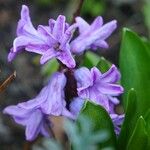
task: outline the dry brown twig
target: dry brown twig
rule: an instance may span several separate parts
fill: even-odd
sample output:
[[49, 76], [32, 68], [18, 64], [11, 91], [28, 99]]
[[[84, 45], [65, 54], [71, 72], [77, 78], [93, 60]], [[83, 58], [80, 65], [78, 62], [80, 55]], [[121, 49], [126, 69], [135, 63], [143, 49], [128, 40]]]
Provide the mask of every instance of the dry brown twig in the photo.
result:
[[13, 80], [15, 79], [16, 75], [16, 71], [15, 71], [1, 84], [0, 85], [0, 93], [4, 91]]

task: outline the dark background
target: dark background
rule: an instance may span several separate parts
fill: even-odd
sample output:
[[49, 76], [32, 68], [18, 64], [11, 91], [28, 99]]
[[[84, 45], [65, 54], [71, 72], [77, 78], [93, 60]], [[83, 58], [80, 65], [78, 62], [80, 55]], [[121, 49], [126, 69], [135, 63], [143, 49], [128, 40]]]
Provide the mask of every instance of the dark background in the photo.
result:
[[[68, 21], [71, 21], [72, 15], [75, 10], [79, 0], [0, 0], [0, 71], [1, 69], [0, 78], [0, 84], [15, 70], [17, 71], [17, 77], [9, 87], [2, 93], [0, 93], [0, 150], [21, 150], [25, 142], [24, 137], [24, 131], [21, 127], [17, 125], [7, 116], [2, 114], [3, 108], [9, 105], [13, 104], [33, 98], [39, 91], [42, 87], [44, 83], [45, 77], [42, 73], [42, 68], [38, 62], [39, 58], [37, 55], [25, 52], [19, 55], [11, 64], [7, 62], [7, 56], [10, 48], [11, 48], [13, 41], [16, 36], [16, 29], [17, 23], [20, 17], [21, 4], [25, 4], [28, 5], [30, 9], [30, 15], [33, 23], [35, 27], [39, 24], [47, 24], [49, 18], [56, 18], [59, 14], [63, 14], [67, 16]], [[139, 35], [148, 37], [149, 29], [148, 31], [149, 26], [148, 17], [150, 14], [147, 10], [148, 6], [150, 8], [150, 4], [146, 3], [146, 0], [85, 0], [85, 2], [81, 14], [81, 16], [85, 19], [90, 23], [96, 16], [101, 15], [103, 16], [105, 22], [111, 21], [112, 19], [116, 19], [118, 22], [118, 28], [108, 40], [110, 47], [108, 50], [101, 50], [100, 55], [102, 55], [115, 64], [118, 65], [118, 57], [121, 39], [121, 32], [123, 27], [127, 27], [137, 32]]]

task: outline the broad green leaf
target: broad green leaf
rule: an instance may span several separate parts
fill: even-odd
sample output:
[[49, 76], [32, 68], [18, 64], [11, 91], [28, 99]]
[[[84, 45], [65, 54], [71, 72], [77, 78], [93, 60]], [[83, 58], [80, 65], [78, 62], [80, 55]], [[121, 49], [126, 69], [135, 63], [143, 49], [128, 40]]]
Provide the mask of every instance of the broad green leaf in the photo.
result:
[[145, 115], [144, 118], [146, 122], [147, 130], [150, 136], [150, 108]]
[[129, 92], [127, 100], [127, 106], [125, 112], [125, 118], [121, 128], [121, 130], [118, 140], [118, 149], [125, 150], [129, 139], [132, 133], [135, 126], [136, 120], [137, 120], [136, 113], [136, 106], [137, 108], [136, 103], [137, 99], [135, 90], [133, 89], [132, 88]]
[[150, 148], [150, 108], [145, 115], [144, 117], [146, 124], [146, 128], [148, 135], [148, 139], [147, 150], [149, 150]]
[[143, 12], [145, 20], [145, 23], [147, 27], [149, 30], [150, 33], [150, 18], [149, 20], [150, 16], [150, 1], [148, 0], [143, 0], [145, 1], [143, 5]]
[[116, 145], [116, 136], [114, 132], [114, 129], [113, 124], [110, 117], [107, 112], [104, 108], [89, 101], [86, 101], [84, 106], [80, 113], [79, 118], [81, 114], [86, 116], [91, 120], [92, 124], [94, 130], [98, 132], [101, 131], [105, 130], [106, 131], [110, 134], [110, 139], [106, 142], [102, 144], [100, 142], [99, 147], [100, 148], [102, 148], [107, 146], [107, 147], [111, 146], [109, 147], [114, 147], [115, 149]]
[[42, 67], [42, 74], [46, 76], [50, 76], [50, 75], [58, 70], [59, 65], [56, 59], [53, 59], [49, 61]]
[[97, 65], [100, 60], [100, 56], [99, 56], [96, 54], [92, 52], [88, 51], [87, 53], [86, 51], [84, 58], [83, 57], [83, 62], [82, 66], [84, 66], [88, 68], [92, 68], [92, 67]]
[[141, 38], [147, 51], [149, 54], [150, 56], [150, 41], [149, 40], [145, 38]]
[[129, 140], [129, 142], [127, 146], [127, 150], [142, 150], [146, 148], [147, 147], [148, 137], [146, 130], [146, 124], [144, 119], [141, 115], [140, 118], [138, 120], [132, 135]]
[[88, 68], [89, 68], [89, 69], [93, 67], [94, 66], [92, 62], [89, 58], [85, 57], [87, 58], [84, 58], [84, 61], [82, 65], [80, 65]]
[[121, 81], [122, 84], [125, 90], [123, 97], [124, 106], [126, 107], [127, 103], [126, 98], [127, 100], [127, 94], [130, 89], [133, 88], [136, 90], [137, 94], [137, 116], [144, 115], [150, 107], [150, 61], [150, 54], [148, 51], [148, 49], [142, 39], [133, 32], [128, 29], [124, 29], [123, 32], [123, 37], [121, 46], [120, 57], [120, 68], [122, 76]]
[[100, 61], [98, 63], [96, 67], [103, 73], [109, 70], [109, 69], [111, 65], [112, 64], [103, 57], [100, 57]]

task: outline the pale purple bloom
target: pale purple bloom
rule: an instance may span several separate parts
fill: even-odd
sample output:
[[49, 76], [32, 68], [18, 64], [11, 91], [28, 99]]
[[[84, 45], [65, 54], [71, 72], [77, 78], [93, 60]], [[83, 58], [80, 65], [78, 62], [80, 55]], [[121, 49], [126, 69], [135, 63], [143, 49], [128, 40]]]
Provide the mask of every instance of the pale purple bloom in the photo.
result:
[[78, 95], [82, 98], [84, 98], [89, 99], [103, 106], [109, 111], [109, 101], [114, 102], [112, 103], [118, 104], [118, 100], [113, 96], [119, 96], [122, 92], [123, 94], [123, 88], [119, 85], [115, 83], [120, 79], [120, 74], [116, 67], [113, 64], [112, 67], [106, 72], [102, 74], [96, 67], [93, 67], [90, 71], [88, 68], [84, 67], [81, 68], [76, 70], [75, 73], [75, 77], [77, 81], [77, 83], [78, 89], [77, 87]]
[[69, 43], [72, 36], [72, 31], [74, 30], [75, 26], [75, 25], [70, 26], [64, 21], [66, 20], [65, 16], [60, 15], [56, 20], [56, 21], [52, 19], [49, 20], [49, 26], [45, 26], [41, 25], [38, 26], [37, 30], [33, 27], [29, 14], [29, 10], [27, 6], [23, 5], [22, 7], [21, 14], [21, 18], [19, 22], [18, 21], [17, 32], [17, 36], [13, 43], [13, 47], [12, 47], [8, 56], [8, 60], [11, 61], [15, 58], [15, 56], [19, 53], [24, 49], [27, 51], [33, 52], [42, 55], [41, 60], [42, 64], [55, 57], [68, 67], [70, 68], [74, 68], [75, 67], [75, 63], [74, 59], [71, 54], [70, 49]]
[[[99, 105], [103, 106], [107, 111], [112, 119], [115, 128], [116, 134], [119, 134], [120, 129], [119, 125], [120, 126], [124, 118], [124, 115], [119, 115], [115, 113], [114, 108], [119, 102], [119, 100], [114, 96], [119, 96], [122, 92], [123, 94], [123, 87], [115, 83], [120, 79], [120, 74], [116, 67], [113, 64], [112, 67], [106, 72], [102, 74], [96, 67], [94, 67], [90, 70], [87, 68], [83, 67], [75, 71], [75, 77], [77, 81], [77, 85], [78, 87], [77, 89], [79, 97], [83, 98], [82, 99], [82, 101], [80, 103], [79, 100], [73, 101], [73, 105], [75, 105], [75, 108], [82, 108], [83, 103], [83, 99], [85, 100], [87, 99], [92, 101]], [[75, 113], [75, 109], [71, 109], [75, 115], [76, 114], [78, 113]], [[79, 111], [79, 109], [76, 109], [77, 110]]]
[[85, 20], [84, 21], [81, 17], [77, 17], [76, 19], [77, 27], [78, 25], [80, 35], [74, 40], [71, 43], [71, 51], [74, 53], [80, 53], [90, 48], [94, 49], [101, 48], [108, 48], [108, 45], [106, 41], [105, 41], [112, 33], [116, 28], [117, 27], [116, 22], [117, 24], [116, 20], [111, 21], [104, 25], [103, 26], [103, 21], [102, 17], [98, 16], [93, 22], [90, 26]]
[[66, 84], [66, 78], [64, 74], [56, 72], [52, 76], [47, 86], [44, 87], [41, 91], [38, 96], [37, 96], [33, 99], [26, 102], [20, 103], [16, 106], [9, 106], [5, 108], [4, 113], [6, 113], [12, 116], [17, 123], [22, 125], [26, 127], [26, 139], [29, 140], [34, 140], [40, 132], [41, 133], [45, 136], [48, 136], [48, 133], [47, 133], [45, 128], [47, 125], [45, 116], [64, 116], [73, 119], [75, 118], [73, 114], [66, 109], [66, 103], [64, 97], [64, 88]]
[[49, 134], [47, 128], [48, 130], [48, 126], [45, 115], [42, 113], [40, 109], [27, 109], [23, 108], [18, 105], [14, 106], [9, 106], [4, 109], [4, 113], [11, 115], [15, 121], [17, 123], [26, 127], [26, 133], [25, 131], [26, 137], [26, 139], [30, 141], [34, 140], [40, 132], [43, 136], [49, 137]]
[[50, 80], [47, 86], [44, 87], [36, 98], [33, 99], [23, 103], [21, 103], [18, 105], [26, 109], [36, 108], [40, 107], [43, 113], [49, 115], [57, 116], [61, 116], [62, 115], [73, 119], [74, 117], [66, 108], [66, 103], [64, 95], [64, 88], [66, 84], [66, 78], [64, 74], [62, 73], [57, 72], [55, 73], [54, 73], [50, 79]]

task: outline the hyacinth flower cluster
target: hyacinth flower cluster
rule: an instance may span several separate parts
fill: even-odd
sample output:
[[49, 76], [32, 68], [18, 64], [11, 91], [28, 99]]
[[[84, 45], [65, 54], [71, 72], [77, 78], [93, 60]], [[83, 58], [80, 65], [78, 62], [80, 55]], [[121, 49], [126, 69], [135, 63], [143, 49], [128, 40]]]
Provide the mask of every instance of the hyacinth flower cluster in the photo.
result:
[[[109, 48], [106, 40], [116, 28], [116, 21], [114, 20], [106, 24], [103, 24], [103, 20], [100, 16], [95, 19], [91, 25], [86, 22], [85, 20], [80, 17], [75, 17], [75, 23], [69, 25], [66, 21], [65, 16], [61, 15], [55, 20], [50, 18], [47, 26], [43, 25], [39, 25], [36, 30], [32, 24], [29, 14], [29, 8], [23, 4], [21, 12], [21, 18], [18, 23], [17, 30], [17, 36], [14, 41], [8, 57], [8, 61], [12, 61], [18, 54], [24, 50], [30, 52], [36, 53], [41, 55], [40, 62], [42, 65], [53, 58], [57, 59], [61, 66], [60, 69], [51, 76], [46, 86], [42, 88], [39, 94], [34, 98], [25, 102], [20, 103], [17, 105], [9, 106], [4, 109], [4, 113], [11, 115], [17, 124], [23, 125], [26, 129], [26, 139], [30, 141], [34, 140], [39, 134], [41, 134], [47, 137], [51, 136], [51, 130], [48, 130], [53, 126], [50, 118], [53, 116], [63, 116], [73, 120], [76, 120], [81, 109], [87, 99], [95, 103], [104, 107], [110, 115], [113, 122], [116, 134], [119, 134], [121, 125], [125, 115], [117, 115], [114, 109], [119, 102], [116, 96], [118, 96], [123, 93], [123, 87], [117, 83], [120, 79], [120, 74], [116, 66], [113, 64], [107, 72], [103, 73], [96, 67], [89, 69], [85, 67], [78, 68], [75, 60], [75, 56], [83, 54], [86, 50], [90, 49], [95, 51], [99, 48]], [[74, 38], [74, 33], [77, 29], [79, 31], [79, 35]]]

